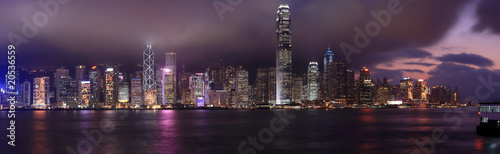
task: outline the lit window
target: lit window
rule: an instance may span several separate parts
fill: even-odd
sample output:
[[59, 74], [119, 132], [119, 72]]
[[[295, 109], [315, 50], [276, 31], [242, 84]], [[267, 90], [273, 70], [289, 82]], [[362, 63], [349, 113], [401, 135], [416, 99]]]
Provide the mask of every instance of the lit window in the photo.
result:
[[488, 117], [481, 117], [481, 122], [484, 123], [488, 123]]

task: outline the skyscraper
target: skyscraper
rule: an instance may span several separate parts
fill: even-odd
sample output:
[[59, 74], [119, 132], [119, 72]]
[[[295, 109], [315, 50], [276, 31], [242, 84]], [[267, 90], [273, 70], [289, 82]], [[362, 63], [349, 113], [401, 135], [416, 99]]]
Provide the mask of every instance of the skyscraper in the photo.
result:
[[161, 105], [171, 105], [175, 103], [176, 101], [176, 97], [175, 92], [176, 94], [175, 88], [176, 90], [175, 82], [176, 84], [174, 69], [167, 67], [166, 66], [163, 70], [162, 86], [162, 100], [163, 104]]
[[308, 68], [307, 82], [308, 92], [308, 100], [311, 101], [317, 100], [319, 97], [319, 75], [320, 77], [319, 71], [319, 67], [317, 62], [310, 62]]
[[441, 105], [446, 104], [451, 105], [451, 104], [453, 97], [452, 91], [450, 87], [446, 86], [435, 86], [437, 87], [433, 87], [431, 93], [430, 103], [436, 105]]
[[131, 106], [136, 107], [143, 105], [143, 98], [142, 73], [143, 75], [142, 71], [138, 71], [136, 72], [131, 77]]
[[423, 79], [419, 79], [418, 82], [415, 83], [415, 87], [413, 93], [413, 99], [420, 100], [428, 100], [427, 95], [429, 94], [429, 90], [427, 84]]
[[374, 103], [374, 98], [376, 91], [374, 82], [372, 82], [370, 75], [369, 69], [365, 67], [363, 67], [360, 71], [360, 75], [358, 87], [359, 96], [359, 104], [361, 104], [370, 105]]
[[177, 95], [176, 97], [177, 91], [177, 79], [176, 58], [176, 53], [172, 52], [168, 53], [165, 53], [165, 67], [163, 71], [164, 74], [163, 85], [164, 88], [161, 88], [165, 91], [163, 92], [164, 98], [164, 105], [167, 104], [173, 104], [177, 102]]
[[195, 75], [191, 76], [189, 80], [190, 82], [189, 86], [191, 90], [191, 102], [193, 102], [194, 106], [197, 107], [203, 107], [205, 106], [204, 97], [205, 91], [204, 93], [205, 87], [204, 73], [195, 73]]
[[91, 82], [89, 81], [80, 81], [79, 90], [79, 107], [82, 108], [88, 108], [89, 106], [90, 101], [92, 93], [91, 92]]
[[276, 74], [276, 68], [274, 67], [272, 67], [268, 69], [268, 96], [269, 94], [268, 102], [271, 104], [275, 104], [277, 99], [277, 93]]
[[77, 82], [81, 83], [79, 82], [86, 80], [86, 66], [84, 65], [78, 65], [80, 66], [76, 66], [75, 69], [75, 78], [74, 78]]
[[31, 83], [26, 80], [25, 82], [19, 85], [19, 106], [29, 106], [31, 105], [30, 101], [31, 103]]
[[130, 93], [129, 82], [120, 82], [118, 88], [118, 102], [120, 103], [120, 107], [123, 108], [129, 106], [130, 100]]
[[400, 92], [402, 100], [412, 100], [413, 98], [413, 80], [409, 78], [405, 78], [402, 80], [400, 80], [400, 88], [401, 92]]
[[62, 104], [60, 97], [60, 91], [62, 90], [59, 90], [60, 86], [58, 86], [59, 82], [59, 79], [63, 76], [70, 76], [69, 69], [59, 68], [61, 69], [56, 69], [56, 72], [54, 74], [54, 83], [53, 85], [56, 89], [56, 101], [57, 106], [61, 106]]
[[329, 98], [329, 94], [328, 93], [329, 89], [330, 89], [334, 88], [329, 86], [331, 85], [330, 79], [331, 79], [335, 78], [331, 75], [334, 74], [330, 71], [333, 71], [331, 65], [334, 61], [333, 56], [334, 58], [334, 55], [329, 46], [328, 50], [325, 54], [323, 60], [324, 61], [323, 66], [324, 64], [323, 73], [323, 85], [321, 85], [322, 93], [321, 95], [325, 98]]
[[291, 15], [289, 6], [287, 4], [283, 4], [278, 7], [276, 26], [277, 30], [276, 33], [277, 37], [276, 72], [276, 86], [277, 92], [276, 104], [290, 104], [292, 97], [292, 52], [291, 37], [292, 39], [291, 30]]
[[77, 108], [78, 106], [77, 98], [78, 96], [78, 84], [76, 80], [72, 79], [72, 77], [70, 76], [61, 76], [58, 80], [58, 85], [59, 87], [57, 88], [58, 92], [60, 95], [58, 99], [58, 104], [57, 106], [65, 108]]
[[258, 68], [257, 71], [255, 83], [256, 91], [256, 101], [258, 104], [263, 103], [268, 103], [269, 99], [268, 86], [268, 69], [266, 68]]
[[101, 95], [102, 83], [102, 79], [101, 70], [98, 69], [97, 66], [93, 66], [90, 71], [89, 74], [89, 79], [91, 83], [91, 91], [92, 95], [91, 102], [96, 103], [100, 103], [101, 101]]
[[304, 78], [302, 76], [304, 75], [294, 75], [293, 80], [293, 87], [292, 102], [299, 102], [303, 101], [305, 97], [304, 96]]
[[50, 107], [49, 95], [50, 91], [50, 78], [48, 77], [42, 77], [38, 78], [34, 78], [34, 86], [33, 91], [34, 89], [33, 99], [33, 103], [36, 109], [37, 108], [41, 109], [43, 108]]
[[185, 67], [186, 66], [182, 65], [182, 69], [179, 78], [178, 87], [179, 85], [179, 97], [182, 105], [192, 105], [191, 98], [191, 94], [189, 86], [190, 84], [190, 78], [192, 74], [193, 73], [185, 72]]
[[116, 101], [115, 95], [116, 91], [115, 82], [117, 82], [115, 78], [115, 72], [113, 68], [107, 68], [106, 72], [105, 73], [106, 78], [104, 79], [106, 80], [105, 85], [105, 105], [110, 106], [111, 106], [115, 105]]
[[238, 100], [237, 101], [238, 105], [247, 105], [247, 104], [249, 100], [249, 78], [248, 79], [249, 75], [248, 70], [244, 69], [243, 68], [241, 65], [237, 71], [236, 88], [236, 92]]
[[152, 45], [148, 44], [146, 49], [143, 53], [143, 81], [144, 99], [144, 103], [149, 106], [156, 105], [157, 101], [156, 90], [156, 85], [154, 71], [154, 52], [152, 49]]
[[363, 67], [360, 72], [360, 82], [363, 82], [365, 80], [371, 80], [370, 73], [369, 69], [365, 67]]

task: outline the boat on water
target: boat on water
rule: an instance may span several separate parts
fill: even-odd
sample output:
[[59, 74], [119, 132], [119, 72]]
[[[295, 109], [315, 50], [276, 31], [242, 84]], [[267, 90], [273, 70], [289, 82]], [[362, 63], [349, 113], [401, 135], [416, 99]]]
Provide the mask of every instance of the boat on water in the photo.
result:
[[476, 131], [478, 134], [492, 136], [500, 136], [500, 102], [496, 102], [498, 103], [480, 103], [479, 111], [480, 119], [480, 124], [476, 127]]

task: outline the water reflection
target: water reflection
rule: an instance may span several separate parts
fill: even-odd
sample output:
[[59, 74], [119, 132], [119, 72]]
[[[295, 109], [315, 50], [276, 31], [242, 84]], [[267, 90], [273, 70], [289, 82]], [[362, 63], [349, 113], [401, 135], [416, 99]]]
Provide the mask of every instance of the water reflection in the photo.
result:
[[375, 119], [373, 114], [374, 110], [373, 112], [374, 109], [361, 109], [361, 113], [362, 113], [364, 114], [360, 114], [359, 117], [360, 121], [364, 122], [365, 123], [371, 123], [375, 121]]
[[484, 151], [483, 150], [483, 146], [484, 142], [483, 144], [483, 138], [480, 137], [475, 139], [475, 144], [476, 150]]
[[34, 153], [52, 153], [50, 148], [48, 148], [49, 146], [49, 142], [51, 142], [47, 133], [48, 129], [47, 118], [48, 111], [44, 111], [39, 110], [35, 111], [34, 110], [33, 119], [33, 132], [34, 132], [33, 136], [32, 143], [34, 147], [31, 152]]
[[160, 121], [158, 126], [157, 124], [157, 130], [160, 130], [159, 135], [160, 139], [157, 139], [159, 145], [162, 145], [160, 146], [154, 146], [158, 148], [154, 149], [155, 153], [161, 153], [166, 151], [173, 152], [179, 152], [183, 151], [181, 144], [179, 144], [178, 139], [180, 136], [179, 132], [177, 130], [177, 113], [175, 113], [179, 111], [167, 110], [161, 110], [163, 111], [159, 111]]

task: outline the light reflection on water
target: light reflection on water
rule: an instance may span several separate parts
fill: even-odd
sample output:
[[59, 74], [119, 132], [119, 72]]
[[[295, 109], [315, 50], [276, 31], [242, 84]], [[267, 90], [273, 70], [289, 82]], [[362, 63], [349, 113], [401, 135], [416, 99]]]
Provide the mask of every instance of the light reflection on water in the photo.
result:
[[[88, 139], [80, 132], [84, 129], [89, 131], [94, 129], [99, 130], [101, 121], [110, 119], [114, 124], [114, 130], [110, 133], [103, 133], [104, 137], [101, 143], [93, 147], [93, 153], [237, 153], [237, 147], [243, 141], [247, 141], [247, 136], [255, 136], [263, 128], [269, 127], [269, 121], [275, 114], [271, 111], [178, 110], [138, 110], [128, 111], [106, 110], [94, 111], [17, 111], [16, 123], [17, 147], [26, 147], [17, 149], [14, 153], [67, 153], [64, 147], [69, 146], [75, 149], [79, 142]], [[444, 143], [436, 144], [436, 153], [447, 153], [451, 152], [466, 153], [492, 153], [500, 151], [500, 138], [479, 136], [475, 134], [475, 126], [479, 123], [477, 113], [462, 119], [462, 124], [457, 130], [451, 129], [455, 123], [445, 122], [442, 115], [447, 109], [367, 109], [353, 110], [333, 110], [329, 111], [315, 110], [287, 111], [298, 116], [281, 132], [274, 134], [274, 140], [261, 152], [270, 153], [408, 153], [417, 148], [412, 139], [431, 139], [432, 131], [438, 128], [443, 129], [448, 138]], [[6, 128], [8, 123], [2, 122], [0, 128]], [[0, 117], [0, 121], [6, 121], [6, 117]], [[0, 146], [0, 150], [4, 150], [9, 147]], [[4, 110], [0, 114], [7, 114]]]

